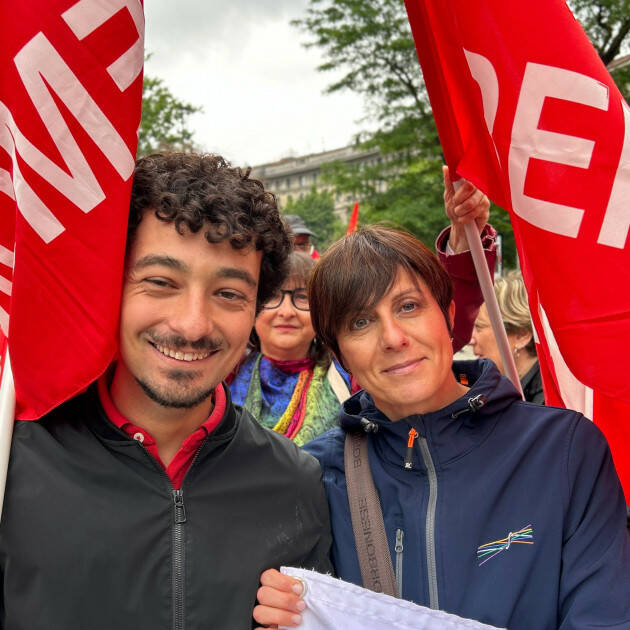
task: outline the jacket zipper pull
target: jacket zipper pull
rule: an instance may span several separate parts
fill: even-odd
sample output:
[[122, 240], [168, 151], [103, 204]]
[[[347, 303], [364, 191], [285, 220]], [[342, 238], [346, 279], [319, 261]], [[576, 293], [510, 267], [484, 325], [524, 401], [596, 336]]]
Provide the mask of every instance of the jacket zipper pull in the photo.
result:
[[413, 428], [409, 431], [408, 440], [406, 453], [404, 461], [404, 469], [409, 470], [413, 469], [413, 449], [414, 443], [418, 436], [418, 432]]
[[399, 598], [402, 598], [403, 574], [402, 575], [403, 565], [403, 541], [404, 531], [401, 529], [396, 529], [395, 546], [396, 561], [395, 564], [395, 574], [397, 590], [397, 594]]
[[173, 493], [174, 506], [175, 510], [174, 517], [176, 524], [186, 523], [186, 515], [183, 494], [181, 490], [174, 490]]

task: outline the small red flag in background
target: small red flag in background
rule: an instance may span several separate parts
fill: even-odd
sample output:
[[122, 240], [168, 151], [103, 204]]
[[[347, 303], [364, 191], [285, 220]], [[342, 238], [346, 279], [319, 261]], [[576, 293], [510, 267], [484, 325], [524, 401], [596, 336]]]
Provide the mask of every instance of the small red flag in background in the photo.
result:
[[16, 417], [34, 420], [86, 387], [104, 371], [116, 352], [117, 326], [130, 191], [141, 111], [144, 21], [142, 2], [135, 0], [4, 0], [0, 5], [0, 235], [0, 326], [7, 336], [17, 398]]
[[594, 419], [608, 438], [626, 495], [630, 499], [630, 381], [621, 366], [630, 343], [630, 255], [628, 245], [630, 182], [630, 110], [564, 0], [532, 0], [523, 4], [496, 0], [471, 3], [465, 0], [405, 0], [407, 10], [448, 167], [483, 190], [491, 199], [510, 212], [535, 327], [547, 402], [577, 409]]
[[347, 234], [350, 234], [356, 231], [358, 224], [359, 202], [355, 202], [354, 206], [348, 225], [347, 230]]

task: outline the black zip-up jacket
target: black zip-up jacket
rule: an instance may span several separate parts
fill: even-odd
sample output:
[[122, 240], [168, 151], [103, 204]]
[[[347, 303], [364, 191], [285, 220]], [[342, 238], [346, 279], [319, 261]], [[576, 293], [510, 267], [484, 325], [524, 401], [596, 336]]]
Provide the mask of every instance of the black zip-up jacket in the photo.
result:
[[284, 564], [329, 571], [330, 525], [318, 462], [285, 438], [259, 426], [246, 411], [232, 405], [226, 386], [227, 403], [224, 418], [199, 449], [179, 491], [174, 490], [165, 472], [139, 442], [131, 439], [108, 420], [93, 388], [35, 422], [16, 422], [0, 534], [0, 562], [2, 582], [0, 629], [11, 630], [154, 630], [250, 629], [260, 572]]

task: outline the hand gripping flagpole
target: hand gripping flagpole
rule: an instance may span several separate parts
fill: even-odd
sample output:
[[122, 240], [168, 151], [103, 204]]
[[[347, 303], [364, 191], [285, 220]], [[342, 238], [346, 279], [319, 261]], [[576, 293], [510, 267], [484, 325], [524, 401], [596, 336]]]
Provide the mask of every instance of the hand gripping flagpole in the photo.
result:
[[496, 340], [505, 373], [523, 397], [522, 389], [514, 360], [500, 312], [493, 286], [493, 282], [486, 262], [479, 234], [474, 222], [464, 224], [465, 232], [484, 299]]
[[[505, 373], [524, 399], [520, 380], [509, 344], [493, 286], [493, 282], [486, 261], [478, 231], [474, 222], [464, 224], [465, 233], [471, 253], [477, 276], [497, 344], [500, 356]], [[453, 182], [453, 186], [456, 191], [466, 180], [462, 178]], [[451, 172], [456, 172], [454, 168]]]
[[15, 406], [16, 399], [8, 346], [6, 346], [0, 386], [0, 518], [1, 520], [7, 476], [12, 435], [14, 422]]

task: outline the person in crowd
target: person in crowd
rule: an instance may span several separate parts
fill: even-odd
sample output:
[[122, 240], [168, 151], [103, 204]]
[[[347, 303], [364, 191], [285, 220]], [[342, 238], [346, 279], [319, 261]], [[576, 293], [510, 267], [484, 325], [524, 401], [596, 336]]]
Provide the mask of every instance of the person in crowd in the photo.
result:
[[[230, 386], [234, 402], [245, 407], [263, 425], [287, 436], [299, 445], [303, 445], [337, 424], [340, 404], [361, 385], [352, 380], [313, 332], [306, 285], [315, 262], [300, 250], [289, 256], [290, 273], [284, 284], [262, 308], [257, 318], [252, 340], [252, 352], [237, 369]], [[457, 319], [454, 337], [455, 350], [460, 349], [469, 338], [475, 315], [482, 298], [467, 243], [463, 235], [462, 221], [475, 221], [484, 241], [489, 266], [494, 266], [494, 230], [488, 225], [489, 201], [479, 190], [469, 184], [445, 200], [446, 211], [452, 223], [438, 238], [436, 245], [446, 268], [452, 273], [457, 292], [458, 305], [463, 301], [462, 316]], [[445, 179], [446, 191], [450, 182]]]
[[[512, 271], [504, 276], [495, 279], [494, 287], [502, 319], [513, 356], [525, 400], [538, 404], [545, 404], [542, 383], [533, 334], [533, 330], [526, 291], [522, 276], [519, 271]], [[473, 328], [473, 332], [470, 343], [476, 356], [491, 359], [503, 375], [505, 372], [485, 303], [481, 307]]]
[[258, 425], [247, 412], [234, 406], [222, 381], [244, 351], [258, 309], [271, 299], [283, 282], [290, 243], [272, 195], [246, 172], [231, 167], [219, 156], [174, 153], [149, 156], [137, 162], [133, 182], [119, 330], [119, 359], [92, 387], [36, 422], [16, 422], [0, 534], [0, 571], [2, 578], [0, 628], [39, 630], [124, 630], [211, 627], [250, 630], [261, 569], [287, 562], [329, 571], [330, 525], [318, 461], [290, 442]]
[[[314, 330], [365, 388], [344, 402], [339, 427], [318, 437], [305, 448], [320, 460], [331, 514], [333, 534], [332, 559], [337, 576], [349, 582], [370, 586], [377, 555], [375, 545], [387, 552], [391, 582], [400, 598], [509, 630], [630, 628], [630, 538], [625, 524], [626, 506], [606, 440], [597, 427], [576, 411], [528, 404], [489, 359], [453, 362], [451, 333], [454, 311], [451, 282], [433, 254], [410, 234], [374, 225], [357, 231], [332, 246], [318, 263], [308, 286]], [[263, 573], [254, 616], [259, 624], [298, 625], [305, 602], [299, 598], [301, 584], [273, 569]], [[380, 500], [372, 512], [360, 501], [352, 512], [346, 475], [371, 476]], [[386, 543], [382, 547], [373, 533], [377, 511], [384, 524]], [[352, 464], [347, 471], [343, 452]], [[351, 523], [359, 530], [356, 540]]]
[[332, 357], [326, 346], [320, 342], [313, 331], [306, 284], [315, 260], [300, 251], [294, 251], [289, 257], [289, 275], [285, 282], [262, 307], [257, 317], [252, 338], [252, 352], [248, 355], [230, 384], [233, 402], [244, 406], [261, 424], [282, 434], [302, 445], [336, 425], [341, 403], [349, 396], [351, 386], [349, 376]]
[[297, 215], [290, 214], [282, 216], [293, 236], [293, 242], [295, 250], [306, 254], [315, 260], [319, 259], [320, 255], [311, 241], [311, 237], [316, 238], [316, 234], [307, 227], [303, 218]]

